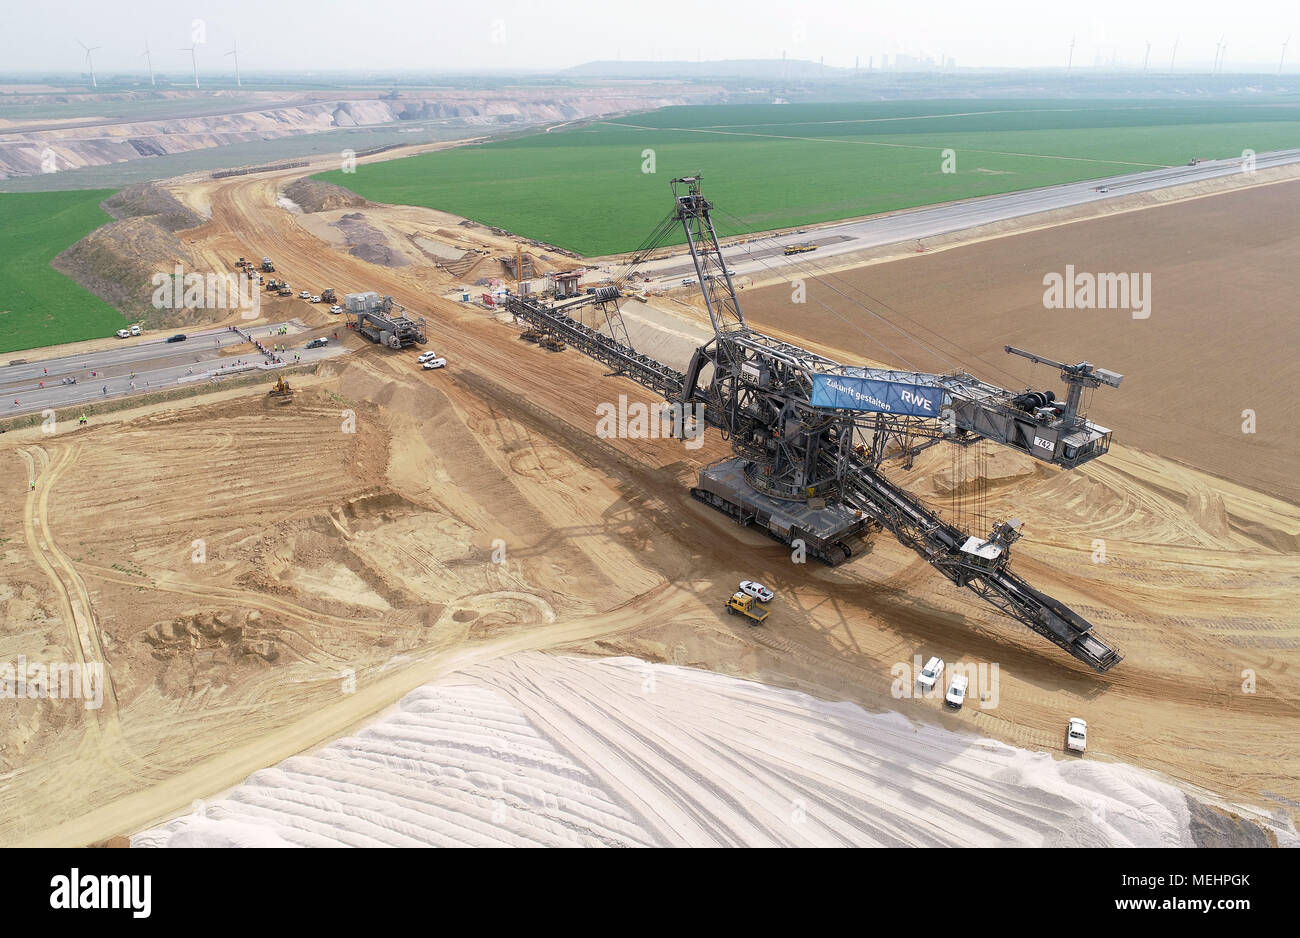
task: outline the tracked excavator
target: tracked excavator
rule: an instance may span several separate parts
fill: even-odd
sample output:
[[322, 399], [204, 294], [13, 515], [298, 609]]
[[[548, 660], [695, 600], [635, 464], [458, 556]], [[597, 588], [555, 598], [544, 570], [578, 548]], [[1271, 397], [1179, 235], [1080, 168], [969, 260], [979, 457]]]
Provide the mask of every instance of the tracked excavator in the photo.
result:
[[594, 293], [550, 303], [537, 296], [510, 296], [505, 307], [530, 330], [579, 351], [667, 400], [680, 436], [689, 415], [698, 415], [732, 444], [733, 456], [703, 468], [690, 495], [744, 525], [753, 526], [829, 565], [839, 565], [862, 553], [874, 531], [887, 531], [957, 586], [970, 591], [1100, 673], [1120, 662], [1121, 652], [1097, 635], [1090, 622], [1064, 603], [1036, 589], [1012, 570], [1012, 546], [1023, 534], [1017, 519], [997, 521], [985, 537], [961, 530], [890, 479], [882, 468], [888, 456], [913, 451], [917, 440], [966, 447], [985, 439], [1069, 471], [1107, 453], [1113, 431], [1089, 421], [1081, 411], [1082, 391], [1103, 386], [1118, 388], [1124, 376], [1083, 362], [1069, 365], [1009, 346], [1005, 351], [1057, 369], [1068, 390], [1063, 402], [1051, 391], [1010, 391], [964, 373], [938, 374], [842, 364], [751, 328], [745, 320], [698, 175], [672, 180], [674, 208], [633, 258], [629, 271], [679, 231], [683, 233], [714, 333], [681, 372], [634, 350], [618, 308], [621, 285], [601, 286]]

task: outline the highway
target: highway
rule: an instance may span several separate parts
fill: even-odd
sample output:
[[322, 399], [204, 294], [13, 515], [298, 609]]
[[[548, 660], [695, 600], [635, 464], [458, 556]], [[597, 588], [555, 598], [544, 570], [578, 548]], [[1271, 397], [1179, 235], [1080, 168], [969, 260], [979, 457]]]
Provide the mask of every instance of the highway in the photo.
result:
[[[254, 337], [268, 347], [283, 344], [282, 364], [273, 363], [238, 335], [223, 327], [190, 332], [184, 342], [168, 342], [167, 337], [175, 333], [122, 340], [117, 347], [0, 367], [0, 422], [4, 417], [72, 406], [105, 399], [165, 391], [195, 383], [219, 381], [230, 376], [275, 370], [286, 365], [315, 362], [347, 351], [345, 346], [332, 340], [326, 347], [308, 350], [303, 347], [311, 337], [344, 332], [343, 326], [307, 330], [298, 320], [251, 326]], [[280, 327], [288, 331], [283, 335], [277, 334]], [[241, 353], [232, 351], [242, 345]]]
[[[787, 263], [801, 265], [878, 246], [923, 239], [1000, 221], [1244, 172], [1241, 158], [1236, 158], [1132, 173], [907, 210], [863, 220], [829, 224], [765, 238], [755, 242], [723, 248], [727, 264], [735, 273], [761, 276]], [[650, 287], [661, 288], [679, 287], [681, 279], [696, 276], [688, 255], [678, 254], [641, 264], [641, 273], [652, 278]], [[1300, 148], [1255, 155], [1255, 170], [1259, 170], [1300, 162]], [[807, 242], [818, 245], [817, 251], [785, 259], [784, 246]], [[725, 229], [734, 227], [725, 216], [715, 218], [715, 224]], [[734, 241], [734, 236], [726, 236], [724, 242]]]

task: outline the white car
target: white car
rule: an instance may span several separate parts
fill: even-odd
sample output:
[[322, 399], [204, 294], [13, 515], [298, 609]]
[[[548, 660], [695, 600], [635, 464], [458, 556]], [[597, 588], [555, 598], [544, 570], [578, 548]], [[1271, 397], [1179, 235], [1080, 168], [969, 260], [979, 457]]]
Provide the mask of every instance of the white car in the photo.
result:
[[932, 656], [918, 675], [916, 682], [927, 690], [932, 690], [936, 685], [944, 669], [944, 660]]
[[314, 304], [321, 303], [321, 297], [317, 295], [312, 295], [309, 297], [309, 301]]
[[125, 329], [119, 329], [116, 333], [116, 337], [121, 338], [126, 338], [130, 336], [130, 333]]
[[338, 305], [334, 305], [330, 307], [330, 312], [334, 314], [338, 314], [342, 312], [342, 308]]
[[439, 357], [436, 352], [430, 351], [423, 353], [417, 357], [417, 363], [422, 364]]
[[433, 358], [423, 363], [422, 366], [425, 370], [430, 370], [443, 368], [448, 364], [445, 358]]
[[695, 285], [698, 281], [694, 278], [685, 278], [681, 280], [681, 286], [688, 286]]
[[130, 336], [141, 336], [141, 326], [137, 324], [130, 326]]
[[968, 685], [968, 677], [963, 674], [954, 674], [951, 680], [945, 699], [947, 705], [956, 709], [960, 709], [964, 702]]
[[1082, 753], [1086, 750], [1086, 742], [1087, 726], [1086, 721], [1080, 718], [1069, 718], [1066, 741], [1068, 749]]
[[299, 292], [299, 298], [304, 299], [310, 299], [311, 295], [309, 291], [304, 290]]
[[771, 601], [774, 597], [773, 592], [762, 584], [755, 581], [746, 580], [741, 582], [739, 585], [740, 590], [761, 602], [766, 603]]

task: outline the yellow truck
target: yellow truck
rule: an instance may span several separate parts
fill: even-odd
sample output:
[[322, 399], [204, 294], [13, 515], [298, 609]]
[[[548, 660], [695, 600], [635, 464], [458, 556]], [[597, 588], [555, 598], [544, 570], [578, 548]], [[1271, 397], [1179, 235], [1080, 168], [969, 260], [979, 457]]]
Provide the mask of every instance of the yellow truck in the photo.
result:
[[754, 597], [738, 591], [725, 604], [730, 614], [742, 614], [757, 623], [763, 622], [769, 615], [769, 611], [760, 606]]

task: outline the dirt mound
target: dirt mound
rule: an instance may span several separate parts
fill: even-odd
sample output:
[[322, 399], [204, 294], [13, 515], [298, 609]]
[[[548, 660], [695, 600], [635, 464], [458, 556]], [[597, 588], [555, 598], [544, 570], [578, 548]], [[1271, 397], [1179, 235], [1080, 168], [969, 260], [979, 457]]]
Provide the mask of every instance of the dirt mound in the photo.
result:
[[148, 218], [163, 229], [172, 232], [196, 227], [202, 223], [200, 216], [176, 199], [171, 193], [152, 184], [143, 184], [126, 187], [100, 204], [104, 210], [119, 221], [131, 218]]
[[71, 277], [91, 292], [120, 310], [129, 318], [144, 318], [153, 326], [182, 325], [196, 320], [196, 311], [184, 309], [155, 310], [151, 301], [155, 288], [151, 279], [159, 272], [170, 273], [177, 264], [193, 269], [194, 262], [177, 237], [155, 220], [158, 216], [127, 218], [101, 227], [65, 250], [52, 261], [53, 268]]
[[162, 660], [179, 655], [189, 655], [205, 649], [223, 649], [232, 657], [251, 655], [274, 661], [278, 654], [273, 630], [262, 634], [264, 628], [261, 613], [255, 610], [236, 612], [224, 610], [219, 612], [199, 613], [179, 616], [169, 621], [157, 623], [142, 636], [142, 640], [151, 646], [153, 658]]
[[390, 267], [401, 267], [409, 263], [405, 258], [391, 248], [385, 245], [363, 244], [350, 249], [349, 254], [369, 263]]
[[293, 181], [283, 190], [283, 194], [299, 206], [306, 214], [343, 208], [363, 207], [368, 204], [367, 200], [340, 186], [305, 177]]
[[1191, 831], [1197, 847], [1217, 848], [1232, 847], [1268, 848], [1277, 846], [1276, 836], [1255, 822], [1189, 796], [1187, 800], [1190, 815]]
[[368, 223], [361, 212], [344, 214], [333, 226], [342, 232], [349, 248], [349, 254], [367, 262], [388, 267], [405, 267], [411, 262], [397, 250], [391, 247], [383, 233]]
[[943, 496], [966, 495], [1026, 479], [1036, 474], [1037, 468], [1032, 458], [1004, 449], [995, 449], [985, 443], [975, 444], [983, 449], [982, 453], [965, 453], [954, 448], [955, 457], [950, 466], [937, 471], [932, 478], [931, 485], [935, 494]]
[[140, 637], [149, 646], [151, 655], [160, 665], [155, 684], [166, 698], [186, 699], [207, 689], [224, 687], [231, 680], [235, 669], [251, 665], [263, 667], [279, 659], [278, 623], [266, 623], [258, 610], [243, 612], [223, 611], [185, 614], [168, 621], [156, 623]]

